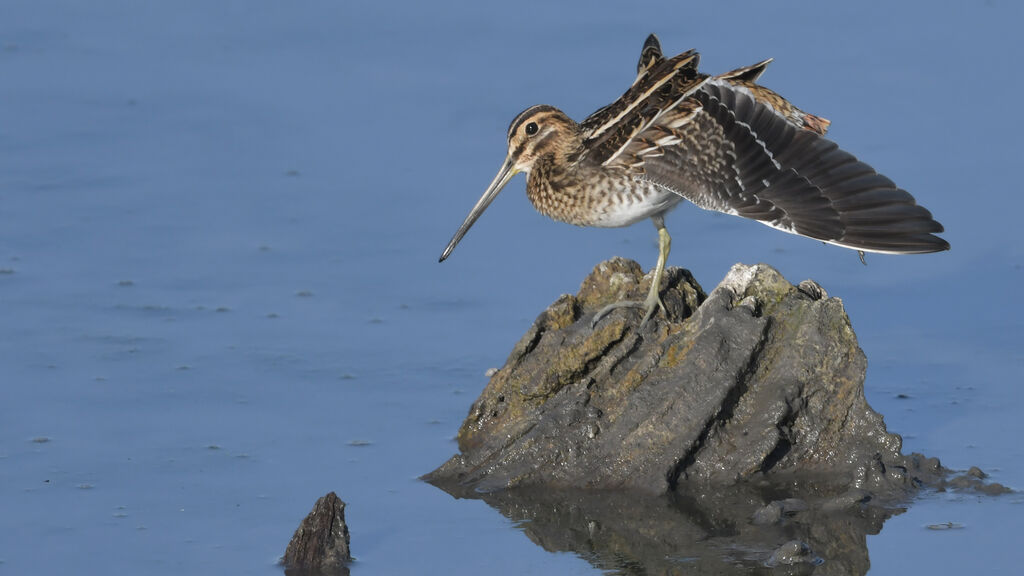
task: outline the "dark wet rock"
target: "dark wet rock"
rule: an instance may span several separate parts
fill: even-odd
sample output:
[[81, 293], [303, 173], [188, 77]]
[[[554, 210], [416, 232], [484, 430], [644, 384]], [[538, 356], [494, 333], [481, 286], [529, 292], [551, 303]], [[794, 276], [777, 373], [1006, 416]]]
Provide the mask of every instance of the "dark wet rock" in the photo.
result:
[[764, 525], [773, 524], [781, 520], [783, 515], [783, 509], [778, 501], [773, 501], [759, 509], [753, 514], [751, 519], [752, 523], [759, 525]]
[[817, 565], [822, 563], [822, 560], [814, 555], [809, 545], [804, 542], [797, 540], [792, 540], [783, 544], [775, 550], [766, 562], [766, 565], [770, 567], [779, 566], [790, 566], [798, 564], [804, 564]]
[[866, 490], [855, 488], [852, 489], [821, 502], [820, 508], [824, 511], [835, 511], [850, 510], [870, 502], [871, 500], [871, 494]]
[[984, 479], [989, 476], [979, 468], [973, 465], [967, 472], [966, 474], [973, 477], [980, 479]]
[[866, 362], [841, 303], [811, 280], [794, 287], [769, 265], [735, 266], [717, 288], [707, 296], [687, 270], [668, 268], [662, 297], [668, 311], [639, 331], [639, 310], [615, 311], [592, 328], [592, 315], [607, 303], [625, 298], [642, 299], [650, 282], [635, 262], [615, 259], [597, 265], [576, 296], [565, 295], [539, 316], [473, 406], [458, 435], [460, 453], [427, 477], [432, 482], [486, 491], [533, 485], [595, 489], [637, 489], [655, 494], [687, 489], [682, 484], [728, 484], [770, 476], [815, 476], [837, 486], [837, 494], [854, 487], [895, 498], [914, 490], [942, 468], [919, 467], [926, 459], [902, 456], [900, 436], [888, 433], [881, 416], [869, 407], [862, 392]]
[[[662, 295], [667, 311], [639, 330], [640, 311], [619, 309], [592, 327], [593, 314], [611, 301], [644, 298], [650, 281], [635, 262], [615, 258], [597, 266], [575, 295], [564, 295], [540, 315], [474, 403], [458, 434], [459, 453], [424, 478], [458, 497], [481, 498], [513, 520], [532, 540], [549, 551], [574, 551], [600, 569], [625, 573], [690, 574], [774, 573], [865, 574], [869, 568], [866, 540], [921, 487], [944, 488], [949, 473], [936, 458], [901, 453], [901, 437], [888, 432], [881, 416], [868, 406], [863, 391], [866, 362], [841, 303], [811, 280], [794, 287], [770, 266], [738, 266], [708, 295], [685, 269], [667, 269]], [[976, 472], [959, 482], [969, 489], [985, 486]]]
[[791, 517], [800, 512], [808, 510], [808, 505], [804, 500], [797, 498], [788, 498], [780, 500], [775, 500], [769, 503], [755, 512], [752, 517], [753, 524], [771, 524], [779, 521], [785, 516]]
[[984, 483], [974, 488], [979, 492], [988, 495], [996, 495], [1012, 493], [1014, 492], [1014, 490], [999, 483], [991, 482], [993, 483]]
[[784, 515], [791, 516], [809, 509], [808, 503], [799, 498], [786, 498], [786, 499], [775, 501], [781, 508]]
[[945, 478], [938, 488], [943, 489], [951, 489], [961, 491], [970, 491], [988, 495], [999, 495], [1013, 492], [1013, 490], [999, 483], [993, 482], [985, 482], [989, 475], [976, 466], [972, 466], [965, 473], [955, 476]]
[[346, 576], [350, 572], [345, 564], [352, 560], [349, 547], [350, 537], [344, 517], [345, 504], [333, 491], [318, 499], [311, 512], [302, 522], [295, 532], [287, 548], [283, 561], [288, 575], [319, 575]]
[[1001, 484], [994, 482], [984, 482], [982, 478], [988, 478], [986, 474], [976, 467], [972, 467], [968, 472], [960, 475], [949, 478], [942, 484], [944, 488], [962, 491], [970, 491], [990, 495], [999, 495], [1013, 492], [1013, 490]]
[[978, 479], [965, 475], [961, 475], [949, 479], [946, 484], [949, 488], [958, 489], [967, 489], [972, 488], [973, 485]]

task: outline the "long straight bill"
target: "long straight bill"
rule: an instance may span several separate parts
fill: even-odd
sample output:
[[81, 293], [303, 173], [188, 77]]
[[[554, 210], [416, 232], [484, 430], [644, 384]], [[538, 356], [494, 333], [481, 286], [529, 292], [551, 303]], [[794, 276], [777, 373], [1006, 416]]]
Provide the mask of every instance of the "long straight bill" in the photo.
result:
[[458, 243], [482, 214], [509, 180], [519, 172], [514, 168], [511, 158], [507, 157], [497, 175], [481, 197], [477, 202], [453, 237], [440, 257], [439, 262], [443, 262], [450, 254]]

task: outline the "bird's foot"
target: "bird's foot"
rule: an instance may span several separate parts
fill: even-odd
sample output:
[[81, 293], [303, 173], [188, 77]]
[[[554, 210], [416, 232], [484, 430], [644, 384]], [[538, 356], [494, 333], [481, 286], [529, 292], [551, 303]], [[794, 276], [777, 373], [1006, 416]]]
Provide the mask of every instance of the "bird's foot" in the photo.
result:
[[610, 304], [606, 306], [596, 313], [592, 320], [592, 328], [596, 327], [599, 321], [616, 309], [625, 308], [634, 308], [643, 309], [645, 313], [638, 327], [643, 328], [647, 322], [653, 315], [656, 310], [660, 308], [663, 314], [667, 314], [665, 307], [658, 294], [657, 290], [652, 290], [644, 301], [621, 301]]

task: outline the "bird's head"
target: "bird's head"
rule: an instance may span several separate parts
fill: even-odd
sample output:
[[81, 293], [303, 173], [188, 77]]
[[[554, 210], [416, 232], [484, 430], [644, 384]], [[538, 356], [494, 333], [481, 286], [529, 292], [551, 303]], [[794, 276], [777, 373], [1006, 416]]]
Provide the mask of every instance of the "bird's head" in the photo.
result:
[[457, 231], [440, 257], [440, 261], [445, 260], [465, 234], [513, 176], [520, 172], [529, 173], [538, 161], [547, 158], [562, 158], [579, 146], [579, 129], [576, 123], [560, 110], [546, 105], [538, 105], [527, 109], [521, 113], [511, 122], [507, 134], [508, 152], [505, 160], [494, 179], [485, 191]]

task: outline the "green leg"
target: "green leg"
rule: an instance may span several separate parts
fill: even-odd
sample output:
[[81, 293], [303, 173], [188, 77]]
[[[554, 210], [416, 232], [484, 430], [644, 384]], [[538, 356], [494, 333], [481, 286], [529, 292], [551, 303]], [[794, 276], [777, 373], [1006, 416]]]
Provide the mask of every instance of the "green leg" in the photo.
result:
[[658, 230], [659, 240], [659, 255], [652, 280], [651, 286], [647, 298], [643, 301], [623, 301], [610, 304], [599, 311], [594, 317], [591, 325], [595, 326], [601, 319], [614, 310], [621, 308], [640, 308], [646, 311], [640, 325], [641, 329], [653, 315], [656, 309], [660, 308], [664, 314], [666, 309], [659, 296], [661, 282], [671, 246], [671, 238], [665, 226], [662, 215], [651, 218]]
[[660, 287], [671, 246], [671, 238], [661, 219], [659, 218], [658, 226], [659, 244], [659, 255], [651, 285], [649, 292], [644, 304], [646, 311], [645, 316], [641, 324], [642, 327], [653, 314], [656, 308], [660, 308], [663, 314], [667, 314], [663, 303], [660, 298]]

